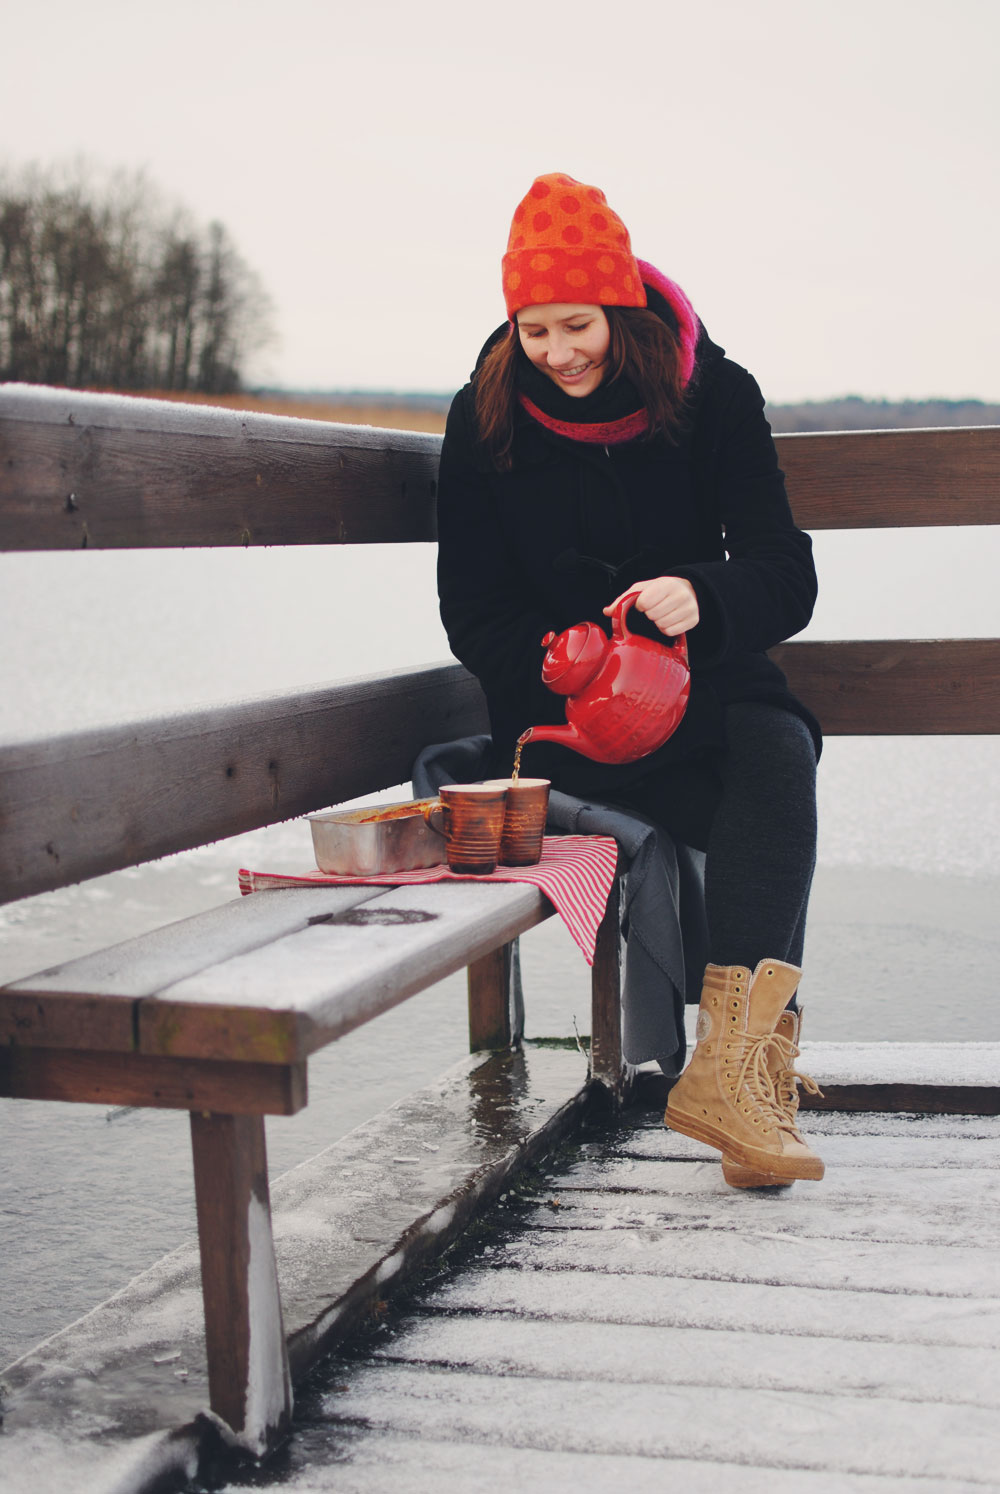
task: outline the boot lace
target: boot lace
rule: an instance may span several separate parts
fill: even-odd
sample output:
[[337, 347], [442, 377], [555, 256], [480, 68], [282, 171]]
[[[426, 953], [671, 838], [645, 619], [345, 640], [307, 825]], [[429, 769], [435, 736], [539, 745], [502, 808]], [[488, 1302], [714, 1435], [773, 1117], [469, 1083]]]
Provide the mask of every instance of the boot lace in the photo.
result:
[[823, 1097], [823, 1091], [812, 1077], [794, 1069], [793, 1065], [800, 1052], [790, 1039], [775, 1031], [764, 1039], [769, 1051], [767, 1062], [774, 1105], [782, 1119], [783, 1127], [795, 1132], [799, 1100], [798, 1086], [800, 1082], [807, 1093]]
[[768, 1055], [772, 1035], [765, 1034], [755, 1038], [744, 1039], [742, 1061], [737, 1075], [735, 1088], [738, 1094], [745, 1087], [751, 1099], [770, 1113], [779, 1126], [785, 1126], [784, 1113], [780, 1107], [768, 1063]]

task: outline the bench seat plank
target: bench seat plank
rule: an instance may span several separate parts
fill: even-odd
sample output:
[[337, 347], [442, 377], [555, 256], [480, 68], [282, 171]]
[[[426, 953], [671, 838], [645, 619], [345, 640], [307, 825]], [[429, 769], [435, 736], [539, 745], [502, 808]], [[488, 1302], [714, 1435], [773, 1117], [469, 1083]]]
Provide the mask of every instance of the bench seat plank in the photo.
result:
[[[362, 906], [326, 916], [250, 952], [220, 962], [140, 1003], [139, 1044], [142, 1052], [176, 1056], [232, 1057], [236, 1048], [243, 1060], [287, 1062], [294, 1056], [284, 1047], [272, 1048], [274, 1033], [291, 1034], [285, 1023], [294, 1021], [302, 1057], [387, 1010], [550, 916], [554, 909], [544, 894], [530, 884], [451, 882], [394, 887]], [[286, 891], [253, 895], [282, 898]]]
[[285, 889], [260, 892], [13, 983], [0, 991], [0, 1041], [36, 1049], [76, 1049], [243, 1063], [296, 1064], [312, 1051], [467, 964], [552, 914], [550, 901], [530, 884], [450, 882], [392, 889], [368, 885]]
[[[90, 1051], [133, 1052], [139, 1027], [137, 1001], [238, 954], [245, 954], [286, 933], [308, 926], [310, 917], [349, 910], [385, 891], [380, 887], [356, 886], [296, 889], [279, 893], [267, 892], [243, 898], [162, 927], [138, 937], [26, 977], [0, 989], [0, 1042], [36, 1047], [85, 1049]], [[289, 1061], [298, 1044], [293, 1040], [270, 1061]], [[235, 1051], [226, 1056], [239, 1058], [252, 1056]]]
[[363, 885], [288, 889], [254, 894], [157, 928], [145, 934], [15, 981], [0, 990], [0, 994], [68, 992], [96, 996], [144, 997], [230, 958], [250, 951], [296, 929], [306, 927], [312, 916], [345, 911], [384, 892], [382, 887]]

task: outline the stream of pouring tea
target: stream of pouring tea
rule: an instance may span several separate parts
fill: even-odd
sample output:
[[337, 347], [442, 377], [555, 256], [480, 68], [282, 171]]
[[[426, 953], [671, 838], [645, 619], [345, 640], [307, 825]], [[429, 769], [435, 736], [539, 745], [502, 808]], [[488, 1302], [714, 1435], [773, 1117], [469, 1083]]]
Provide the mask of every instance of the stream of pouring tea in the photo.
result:
[[516, 746], [511, 777], [511, 781], [515, 783], [519, 780], [520, 763], [523, 747], [530, 740], [533, 729], [529, 728], [518, 738]]

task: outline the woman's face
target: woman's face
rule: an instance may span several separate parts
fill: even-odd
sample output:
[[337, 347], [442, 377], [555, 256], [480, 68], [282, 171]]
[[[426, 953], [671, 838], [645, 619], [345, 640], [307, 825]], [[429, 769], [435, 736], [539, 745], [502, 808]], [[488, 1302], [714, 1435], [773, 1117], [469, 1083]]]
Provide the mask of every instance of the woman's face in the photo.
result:
[[607, 371], [607, 359], [610, 343], [610, 328], [604, 310], [598, 305], [552, 303], [524, 308], [517, 313], [517, 325], [521, 345], [528, 358], [560, 388], [572, 396], [581, 397], [591, 393], [601, 384]]

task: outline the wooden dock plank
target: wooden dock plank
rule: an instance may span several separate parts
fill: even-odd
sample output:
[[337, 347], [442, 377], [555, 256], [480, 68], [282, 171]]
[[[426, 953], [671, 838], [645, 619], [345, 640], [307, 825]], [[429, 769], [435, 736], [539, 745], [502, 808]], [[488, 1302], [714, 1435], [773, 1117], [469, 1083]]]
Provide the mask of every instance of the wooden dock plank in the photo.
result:
[[573, 1271], [594, 1270], [821, 1287], [830, 1290], [849, 1289], [905, 1295], [913, 1292], [960, 1298], [1000, 1298], [1000, 1261], [994, 1251], [976, 1248], [902, 1243], [887, 1249], [881, 1242], [822, 1239], [807, 1242], [798, 1238], [756, 1234], [752, 1240], [735, 1230], [710, 1232], [700, 1227], [668, 1229], [636, 1223], [635, 1227], [612, 1234], [597, 1230], [548, 1230], [548, 1239], [525, 1239], [510, 1243], [501, 1258], [506, 1265]]
[[[908, 1200], [883, 1201], [874, 1193], [858, 1198], [835, 1190], [834, 1180], [819, 1199], [808, 1197], [805, 1183], [785, 1197], [748, 1192], [735, 1208], [712, 1183], [703, 1191], [665, 1195], [631, 1192], [576, 1191], [563, 1184], [556, 1196], [560, 1206], [557, 1212], [544, 1207], [538, 1211], [539, 1229], [589, 1230], [603, 1232], [635, 1229], [730, 1231], [738, 1235], [821, 1243], [827, 1240], [972, 1248], [987, 1251], [996, 1247], [998, 1210], [978, 1213], [971, 1228], [953, 1190], [944, 1200], [923, 1201], [918, 1215]], [[719, 1170], [706, 1163], [706, 1172]]]
[[322, 1426], [323, 1449], [298, 1454], [304, 1480], [289, 1479], [289, 1489], [320, 1491], [334, 1446], [338, 1490], [388, 1494], [405, 1448], [412, 1467], [440, 1469], [440, 1491], [485, 1488], [466, 1470], [492, 1467], [508, 1482], [521, 1467], [545, 1488], [607, 1489], [612, 1467], [631, 1487], [781, 1491], [792, 1477], [800, 1490], [996, 1489], [1000, 1447], [996, 1366], [1000, 1337], [1000, 1272], [997, 1261], [997, 1121], [980, 1116], [816, 1115], [830, 1163], [825, 1181], [775, 1193], [726, 1189], [716, 1156], [648, 1122], [584, 1143], [535, 1194], [510, 1197], [508, 1230], [369, 1348], [366, 1362], [335, 1366], [311, 1418]]
[[666, 1331], [661, 1326], [602, 1324], [586, 1321], [520, 1321], [515, 1317], [491, 1320], [487, 1334], [478, 1315], [460, 1315], [403, 1321], [399, 1338], [374, 1348], [374, 1360], [442, 1369], [450, 1367], [497, 1376], [523, 1376], [544, 1379], [575, 1379], [584, 1365], [587, 1378], [618, 1384], [721, 1387], [796, 1392], [821, 1384], [832, 1395], [863, 1395], [877, 1385], [879, 1395], [890, 1399], [941, 1402], [1000, 1410], [996, 1351], [990, 1347], [966, 1348], [890, 1343], [847, 1342], [805, 1333], [790, 1335], [772, 1331], [766, 1323], [739, 1330], [704, 1329], [687, 1326]]
[[325, 1455], [329, 1456], [331, 1444], [336, 1448], [337, 1463], [304, 1465], [301, 1477], [286, 1477], [282, 1487], [289, 1494], [389, 1494], [404, 1489], [407, 1494], [497, 1494], [499, 1480], [505, 1488], [545, 1490], [545, 1494], [594, 1494], [611, 1489], [627, 1489], [630, 1494], [669, 1494], [673, 1489], [689, 1494], [916, 1494], [982, 1494], [983, 1484], [959, 1479], [922, 1478], [917, 1486], [908, 1478], [828, 1473], [805, 1469], [788, 1470], [674, 1458], [664, 1461], [639, 1454], [603, 1455], [598, 1461], [582, 1452], [506, 1446], [500, 1451], [490, 1442], [448, 1441], [384, 1430], [373, 1436], [367, 1430], [344, 1425], [334, 1430], [325, 1426]]
[[[872, 1148], [870, 1135], [831, 1131], [818, 1125], [819, 1117], [837, 1113], [812, 1113], [802, 1118], [802, 1128], [830, 1168], [842, 1169], [859, 1168], [870, 1169], [915, 1167], [960, 1170], [972, 1166], [988, 1172], [1000, 1170], [1000, 1117], [982, 1117], [983, 1124], [991, 1129], [984, 1134], [973, 1129], [977, 1117], [941, 1117], [945, 1120], [969, 1121], [965, 1127], [943, 1135], [935, 1135], [909, 1127], [896, 1134], [880, 1136], [877, 1151]], [[622, 1157], [634, 1160], [668, 1161], [717, 1160], [719, 1154], [707, 1146], [663, 1127], [634, 1131], [623, 1148]], [[984, 1148], [978, 1144], [981, 1139], [990, 1139], [992, 1147]]]
[[802, 1095], [803, 1109], [882, 1111], [902, 1110], [926, 1114], [938, 1111], [964, 1112], [992, 1115], [1000, 1113], [1000, 1044], [983, 1042], [905, 1043], [880, 1042], [852, 1043], [827, 1043], [804, 1044], [799, 1066], [817, 1079], [823, 1090], [823, 1096]]
[[[992, 1146], [985, 1149], [978, 1165], [988, 1166], [1000, 1137], [1000, 1120], [974, 1113], [946, 1114], [827, 1112], [820, 1111], [801, 1118], [811, 1133], [823, 1136], [840, 1136], [862, 1138], [879, 1138], [879, 1148], [869, 1148], [874, 1159], [886, 1138], [927, 1138], [987, 1140]], [[631, 1135], [636, 1136], [652, 1130], [663, 1133], [664, 1129], [660, 1113], [638, 1119]]]
[[815, 1137], [811, 1138], [827, 1160], [827, 1174], [822, 1187], [810, 1188], [805, 1182], [785, 1190], [735, 1192], [724, 1183], [718, 1166], [719, 1152], [684, 1160], [622, 1157], [610, 1162], [580, 1161], [565, 1171], [561, 1188], [640, 1194], [669, 1201], [688, 1194], [715, 1198], [724, 1207], [740, 1202], [775, 1204], [792, 1199], [800, 1210], [819, 1196], [829, 1214], [845, 1202], [912, 1203], [915, 1189], [919, 1191], [922, 1207], [968, 1203], [970, 1183], [975, 1187], [975, 1209], [985, 1223], [1000, 1212], [1000, 1176], [993, 1156], [986, 1167], [979, 1167], [974, 1148], [983, 1151], [982, 1143], [973, 1143], [965, 1150], [966, 1167], [935, 1167], [930, 1158], [923, 1161], [910, 1160], [906, 1166], [874, 1165], [857, 1160], [851, 1169], [838, 1168], [835, 1148]]
[[[935, 1114], [1000, 1115], [1000, 1044], [993, 1042], [898, 1043], [894, 1042], [804, 1043], [798, 1067], [818, 1081], [823, 1095], [799, 1094], [807, 1128], [814, 1114], [826, 1112], [902, 1112], [926, 1117]], [[645, 1065], [637, 1075], [638, 1095], [648, 1109], [663, 1111], [671, 1083], [655, 1065]]]
[[[1000, 1451], [996, 1358], [1000, 1343], [1000, 1263], [997, 1250], [997, 1121], [991, 1117], [815, 1114], [829, 1166], [827, 1180], [774, 1194], [727, 1190], [715, 1157], [646, 1116], [588, 1136], [544, 1183], [508, 1183], [507, 1206], [466, 1268], [436, 1286], [399, 1324], [313, 1382], [280, 1477], [290, 1494], [393, 1494], [425, 1487], [401, 1470], [441, 1474], [432, 1494], [468, 1494], [530, 1473], [545, 1489], [605, 1490], [612, 1468], [634, 1488], [790, 1492], [888, 1494], [956, 1494], [993, 1487]], [[365, 1129], [275, 1187], [278, 1268], [293, 1311], [290, 1348], [294, 1371], [344, 1330], [347, 1299], [370, 1303], [390, 1287], [411, 1248], [418, 1257], [437, 1230], [458, 1227], [452, 1203], [432, 1205], [451, 1160], [431, 1135], [431, 1192], [422, 1202], [407, 1180], [428, 1121], [419, 1096], [382, 1121], [376, 1146]], [[374, 1250], [377, 1266], [326, 1309], [324, 1295], [343, 1268], [344, 1234], [367, 1240], [379, 1218], [401, 1242]], [[521, 1102], [517, 1085], [498, 1081], [476, 1096], [461, 1135], [473, 1154]], [[395, 1188], [407, 1188], [407, 1218], [422, 1215], [422, 1238], [409, 1238]], [[467, 1101], [464, 1069], [443, 1107]]]
[[324, 1409], [328, 1417], [364, 1418], [371, 1428], [473, 1443], [589, 1453], [596, 1458], [634, 1453], [657, 1459], [691, 1458], [721, 1464], [736, 1462], [767, 1468], [915, 1478], [962, 1478], [989, 1487], [1000, 1437], [995, 1411], [943, 1402], [904, 1403], [869, 1388], [863, 1395], [828, 1394], [819, 1364], [811, 1388], [785, 1392], [682, 1385], [617, 1384], [591, 1377], [582, 1366], [573, 1379], [506, 1376], [376, 1365], [361, 1368], [344, 1393], [331, 1394]]
[[794, 1237], [786, 1239], [699, 1230], [645, 1230], [641, 1226], [621, 1231], [610, 1243], [600, 1230], [550, 1231], [549, 1240], [518, 1240], [504, 1254], [505, 1264], [569, 1271], [585, 1270], [695, 1277], [743, 1282], [785, 1282], [800, 1286], [820, 1286], [833, 1292], [841, 1288], [878, 1292], [924, 1292], [942, 1297], [1000, 1297], [1000, 1265], [995, 1252], [962, 1246], [896, 1245], [887, 1250], [880, 1242], [821, 1240], [806, 1245]]
[[542, 1267], [521, 1269], [492, 1265], [487, 1269], [474, 1269], [435, 1290], [427, 1306], [438, 1313], [471, 1312], [489, 1315], [585, 1322], [799, 1334], [838, 1339], [1000, 1349], [1000, 1298], [955, 1298], [805, 1287], [784, 1283], [779, 1285], [662, 1275], [620, 1274], [599, 1270], [569, 1272]]

